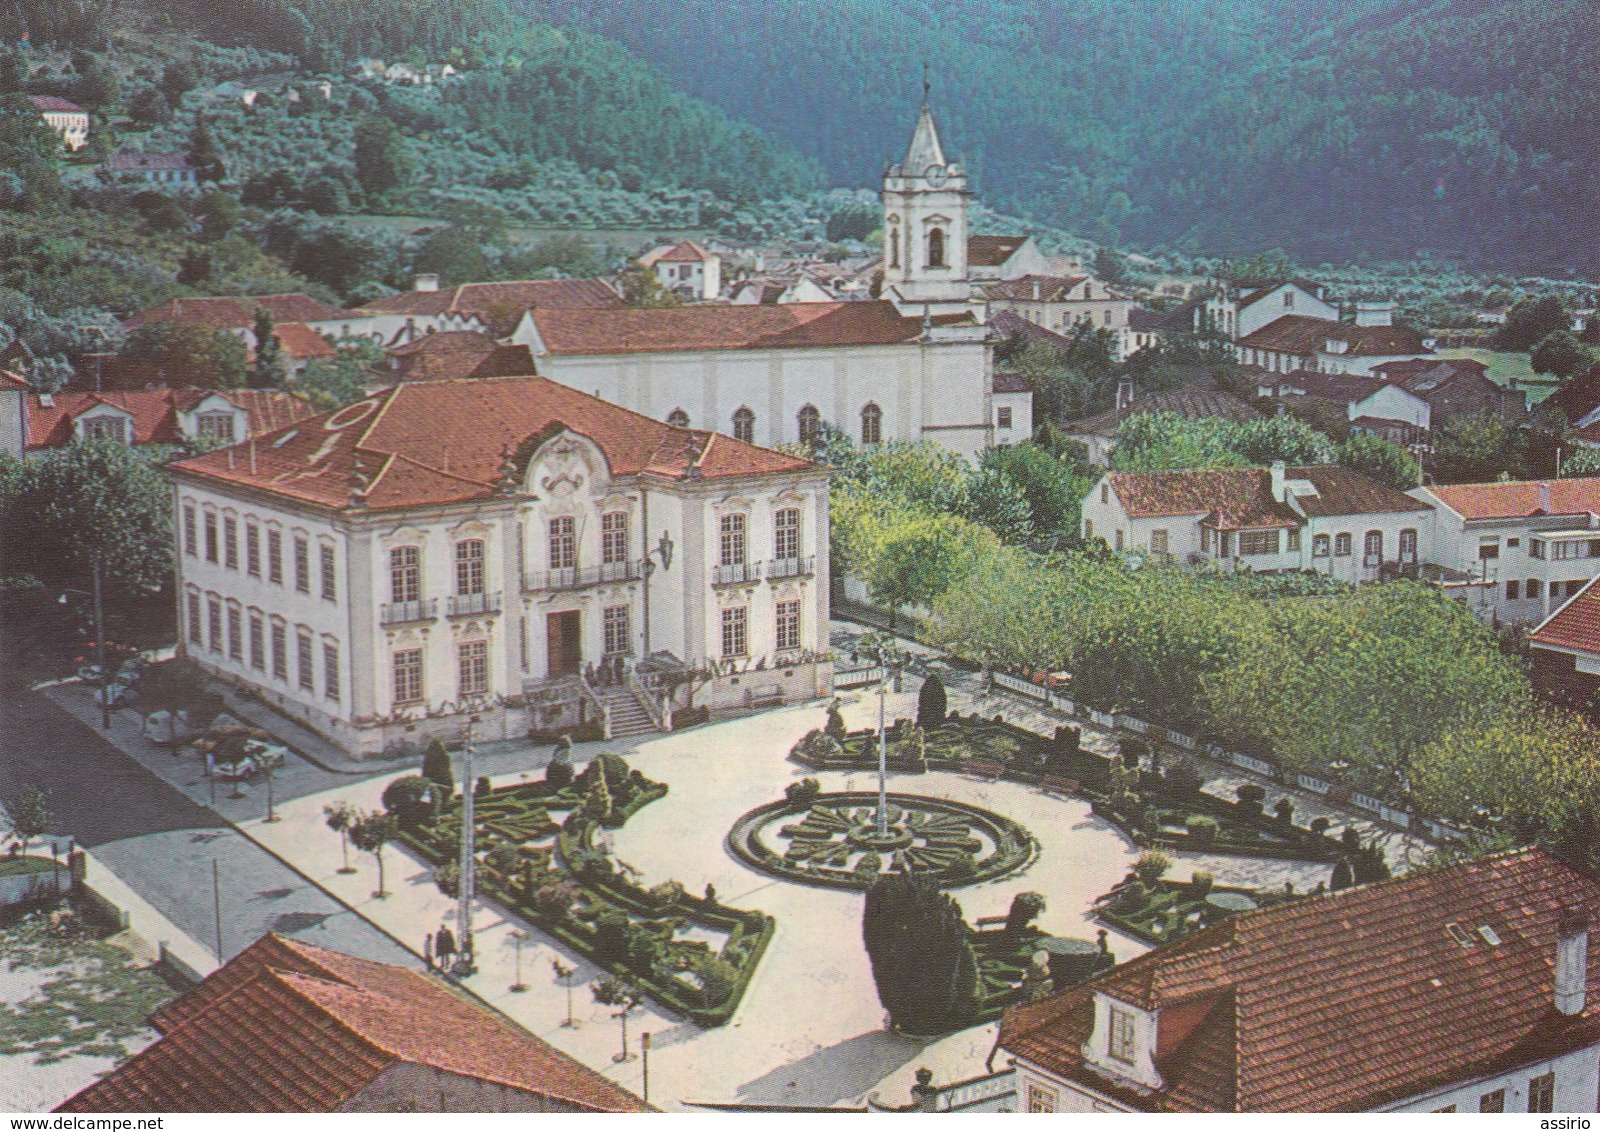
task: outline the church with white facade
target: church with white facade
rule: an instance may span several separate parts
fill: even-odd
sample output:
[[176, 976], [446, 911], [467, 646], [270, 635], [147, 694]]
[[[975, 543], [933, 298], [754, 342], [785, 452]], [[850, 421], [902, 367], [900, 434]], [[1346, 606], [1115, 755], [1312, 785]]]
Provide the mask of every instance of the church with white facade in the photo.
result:
[[1001, 440], [1031, 434], [1031, 399], [1019, 407], [1015, 390], [996, 399], [992, 336], [970, 262], [970, 249], [994, 238], [969, 235], [970, 190], [963, 167], [946, 159], [929, 107], [923, 105], [904, 159], [887, 167], [883, 184], [885, 259], [881, 298], [872, 301], [762, 305], [693, 305], [661, 309], [531, 309], [508, 340], [529, 349], [541, 375], [676, 426], [725, 432], [744, 442], [769, 446], [808, 441], [826, 421], [863, 445], [893, 440], [928, 440], [972, 458]]

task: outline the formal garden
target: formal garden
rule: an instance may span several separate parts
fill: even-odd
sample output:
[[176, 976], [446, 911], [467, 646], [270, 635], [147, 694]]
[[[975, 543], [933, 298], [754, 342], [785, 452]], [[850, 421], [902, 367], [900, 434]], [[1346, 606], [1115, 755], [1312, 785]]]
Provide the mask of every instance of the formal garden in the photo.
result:
[[[483, 778], [473, 785], [477, 893], [498, 901], [541, 930], [662, 1004], [708, 1027], [724, 1024], [735, 1011], [776, 926], [772, 917], [762, 913], [720, 905], [712, 888], [697, 896], [670, 880], [645, 889], [609, 851], [609, 831], [620, 829], [641, 808], [667, 795], [666, 785], [648, 779], [617, 754], [601, 754], [577, 773], [559, 751], [544, 780], [494, 788]], [[345, 815], [343, 826], [359, 844], [363, 827], [373, 822], [392, 822], [392, 839], [436, 865], [435, 882], [450, 896], [457, 892], [463, 802], [449, 780], [449, 757], [436, 745], [424, 763], [424, 775], [395, 779], [384, 792], [385, 815]]]

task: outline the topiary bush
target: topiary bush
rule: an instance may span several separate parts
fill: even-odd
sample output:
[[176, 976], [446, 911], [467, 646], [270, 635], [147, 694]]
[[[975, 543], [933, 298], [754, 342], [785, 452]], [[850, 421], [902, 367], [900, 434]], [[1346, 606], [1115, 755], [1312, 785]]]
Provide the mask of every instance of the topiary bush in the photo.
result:
[[1197, 870], [1191, 876], [1188, 886], [1189, 898], [1197, 900], [1205, 898], [1213, 888], [1214, 878], [1210, 872], [1202, 870]]
[[1321, 835], [1325, 835], [1331, 824], [1329, 820], [1325, 817], [1315, 817], [1310, 823], [1309, 828], [1313, 834]]
[[1143, 881], [1150, 884], [1161, 878], [1171, 867], [1172, 863], [1170, 858], [1158, 851], [1151, 850], [1141, 854], [1134, 867], [1135, 874]]
[[915, 874], [895, 873], [880, 878], [866, 894], [863, 916], [863, 936], [879, 997], [896, 1029], [921, 1036], [943, 1033], [969, 1025], [978, 998], [979, 980], [977, 957], [960, 906], [928, 880]]
[[1168, 765], [1163, 769], [1161, 777], [1162, 788], [1169, 798], [1179, 802], [1193, 802], [1199, 795], [1206, 781], [1193, 763], [1187, 760], [1179, 760]]
[[1292, 825], [1295, 806], [1290, 798], [1282, 798], [1274, 808], [1275, 819], [1279, 825], [1287, 827]]
[[442, 741], [436, 738], [429, 742], [425, 750], [421, 771], [422, 776], [440, 787], [443, 797], [447, 798], [453, 794], [455, 786], [451, 759], [447, 749]]
[[557, 792], [572, 785], [575, 775], [571, 762], [553, 762], [546, 767], [544, 779], [553, 792]]
[[1186, 821], [1185, 826], [1188, 839], [1195, 848], [1205, 848], [1214, 845], [1220, 833], [1220, 827], [1216, 819], [1206, 815], [1191, 815]]
[[841, 710], [841, 701], [836, 698], [829, 704], [824, 730], [825, 734], [842, 744], [846, 737], [847, 733]]
[[433, 814], [432, 795], [434, 784], [420, 775], [397, 778], [387, 786], [382, 795], [382, 803], [386, 811], [393, 813], [402, 826], [413, 829], [429, 819]]
[[785, 799], [793, 805], [808, 807], [812, 805], [822, 792], [820, 783], [817, 779], [808, 777], [789, 784], [785, 789]]
[[630, 922], [628, 916], [619, 911], [608, 909], [599, 914], [595, 921], [595, 946], [597, 954], [605, 963], [624, 963], [628, 958]]
[[925, 730], [941, 726], [945, 721], [948, 708], [946, 689], [941, 679], [935, 674], [928, 677], [923, 683], [918, 695], [917, 726]]
[[1262, 816], [1265, 796], [1265, 788], [1253, 783], [1245, 783], [1236, 788], [1236, 808], [1247, 818]]

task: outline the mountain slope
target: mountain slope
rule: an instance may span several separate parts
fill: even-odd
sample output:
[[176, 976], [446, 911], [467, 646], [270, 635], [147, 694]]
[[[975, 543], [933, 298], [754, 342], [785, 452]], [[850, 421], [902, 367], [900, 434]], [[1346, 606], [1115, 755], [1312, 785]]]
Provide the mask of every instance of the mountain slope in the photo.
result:
[[525, 10], [615, 39], [693, 92], [788, 140], [844, 184], [871, 184], [901, 145], [918, 97], [921, 63], [930, 62], [946, 137], [968, 160], [989, 203], [1108, 240], [1177, 244], [1230, 254], [1281, 245], [1303, 260], [1407, 255], [1422, 246], [1457, 251], [1486, 266], [1600, 271], [1596, 241], [1575, 238], [1600, 210], [1600, 150], [1579, 123], [1594, 123], [1600, 106], [1600, 36], [1588, 0], [1241, 0], [1215, 5], [1086, 0], [1065, 7], [1048, 0], [778, 0], [758, 7], [723, 0], [522, 0]]

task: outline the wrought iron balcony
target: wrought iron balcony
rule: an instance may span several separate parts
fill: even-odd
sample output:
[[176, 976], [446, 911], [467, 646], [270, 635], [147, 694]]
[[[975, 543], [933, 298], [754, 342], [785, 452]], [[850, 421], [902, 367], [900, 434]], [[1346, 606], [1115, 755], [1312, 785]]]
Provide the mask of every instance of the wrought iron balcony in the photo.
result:
[[569, 590], [606, 583], [634, 581], [642, 576], [641, 562], [631, 560], [586, 567], [571, 567], [553, 570], [529, 572], [524, 578], [524, 592], [537, 592]]
[[384, 604], [380, 606], [380, 621], [382, 625], [389, 626], [435, 620], [437, 616], [437, 599], [422, 599], [410, 601]]
[[452, 617], [474, 615], [499, 614], [502, 610], [502, 594], [497, 591], [490, 593], [483, 592], [450, 596], [447, 603], [448, 615]]
[[803, 556], [791, 558], [770, 560], [766, 564], [765, 576], [770, 580], [809, 576], [815, 574], [815, 556]]
[[756, 582], [762, 578], [762, 563], [732, 563], [712, 567], [710, 580], [712, 585], [723, 585]]

